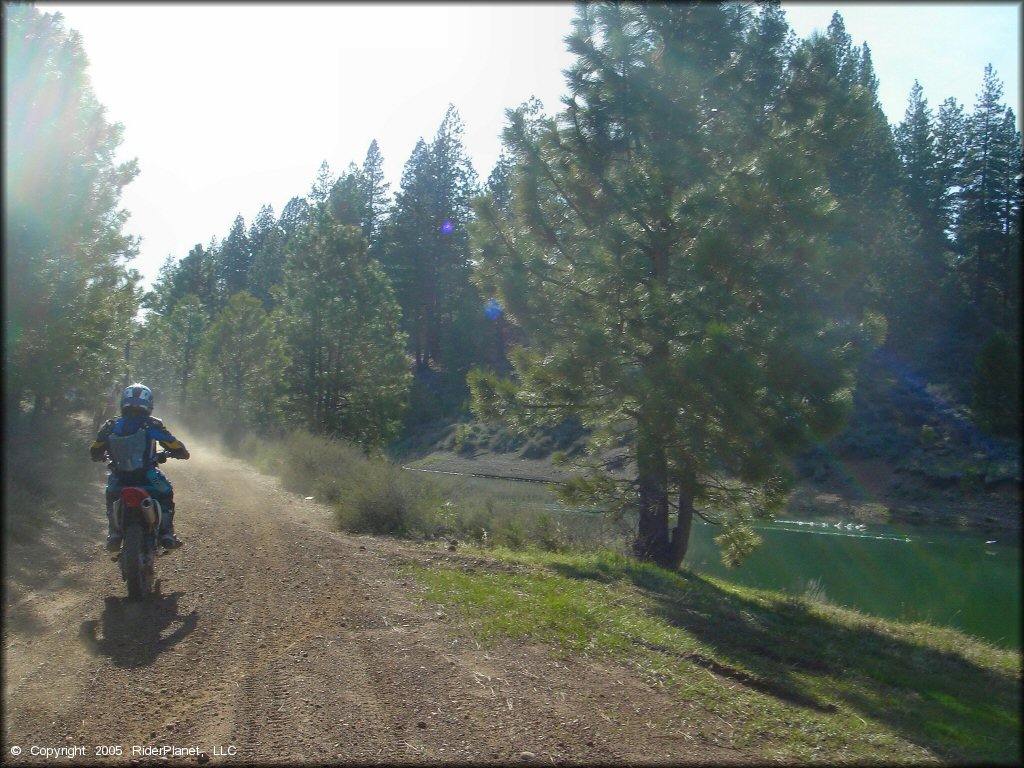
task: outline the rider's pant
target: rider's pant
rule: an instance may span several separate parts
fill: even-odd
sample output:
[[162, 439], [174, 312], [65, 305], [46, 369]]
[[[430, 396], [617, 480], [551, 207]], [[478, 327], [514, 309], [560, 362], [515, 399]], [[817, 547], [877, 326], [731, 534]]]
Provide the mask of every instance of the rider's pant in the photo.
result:
[[109, 473], [106, 489], [106, 512], [108, 520], [108, 536], [116, 535], [113, 516], [113, 504], [119, 496], [122, 488], [133, 486], [142, 487], [149, 491], [151, 496], [160, 503], [163, 514], [160, 534], [173, 533], [174, 502], [172, 485], [162, 473], [154, 467], [142, 473], [119, 477], [116, 473]]

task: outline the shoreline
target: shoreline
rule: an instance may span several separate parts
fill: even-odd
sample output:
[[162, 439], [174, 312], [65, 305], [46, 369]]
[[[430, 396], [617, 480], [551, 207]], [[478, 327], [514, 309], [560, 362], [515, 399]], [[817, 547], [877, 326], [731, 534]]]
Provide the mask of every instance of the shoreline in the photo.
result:
[[[860, 470], [857, 474], [857, 489], [852, 488], [852, 483], [800, 481], [796, 483], [784, 509], [779, 514], [806, 520], [839, 520], [868, 524], [889, 524], [912, 527], [939, 527], [955, 530], [999, 531], [1019, 533], [1022, 527], [1019, 491], [1014, 495], [994, 492], [983, 498], [958, 498], [921, 491], [923, 498], [907, 501], [897, 498], [884, 487], [888, 478]], [[427, 455], [400, 462], [403, 469], [454, 477], [472, 477], [484, 480], [560, 484], [575, 473], [571, 470], [553, 465], [547, 459], [527, 459], [514, 454], [499, 454], [483, 451], [470, 457], [447, 451], [435, 451]]]

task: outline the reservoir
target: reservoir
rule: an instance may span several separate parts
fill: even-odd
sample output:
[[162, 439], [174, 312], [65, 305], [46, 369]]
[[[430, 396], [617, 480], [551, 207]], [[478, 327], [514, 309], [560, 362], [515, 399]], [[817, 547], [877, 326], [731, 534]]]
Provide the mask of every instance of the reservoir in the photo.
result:
[[885, 525], [855, 526], [830, 522], [780, 521], [755, 527], [764, 543], [738, 568], [727, 568], [721, 563], [718, 547], [713, 541], [720, 529], [697, 518], [694, 522], [690, 547], [684, 563], [690, 570], [748, 586], [778, 590], [793, 594], [808, 594], [876, 616], [950, 626], [1004, 648], [1021, 648], [1021, 561], [1018, 533], [1006, 530], [999, 533]]
[[[887, 524], [855, 524], [835, 519], [785, 520], [754, 524], [763, 542], [739, 568], [728, 568], [721, 562], [719, 549], [713, 540], [721, 529], [695, 516], [688, 553], [682, 566], [696, 572], [751, 587], [774, 590], [794, 595], [806, 595], [875, 616], [906, 621], [922, 621], [954, 628], [1002, 648], [1021, 649], [1021, 553], [1019, 532], [1008, 530], [998, 532]], [[461, 476], [462, 489], [499, 500], [513, 514], [534, 514], [542, 510], [558, 518], [559, 524], [577, 535], [570, 537], [585, 548], [608, 546], [626, 550], [622, 527], [610, 524], [607, 516], [562, 508], [544, 484], [516, 482], [505, 479]]]

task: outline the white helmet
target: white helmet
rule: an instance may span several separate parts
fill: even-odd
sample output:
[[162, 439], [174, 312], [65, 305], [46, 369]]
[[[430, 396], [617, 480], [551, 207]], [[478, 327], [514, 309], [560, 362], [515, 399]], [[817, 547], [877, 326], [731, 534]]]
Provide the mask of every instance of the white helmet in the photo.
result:
[[122, 415], [127, 415], [126, 410], [129, 409], [141, 411], [147, 415], [152, 413], [154, 402], [154, 398], [152, 392], [148, 387], [140, 383], [135, 383], [126, 388], [122, 394], [120, 404]]

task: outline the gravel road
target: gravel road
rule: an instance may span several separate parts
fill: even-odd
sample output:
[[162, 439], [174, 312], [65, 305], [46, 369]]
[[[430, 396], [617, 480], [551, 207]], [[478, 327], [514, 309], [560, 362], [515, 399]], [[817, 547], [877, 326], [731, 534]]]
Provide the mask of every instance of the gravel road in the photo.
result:
[[5, 763], [95, 764], [506, 763], [693, 763], [754, 762], [753, 756], [718, 747], [703, 735], [716, 727], [713, 716], [648, 686], [627, 668], [590, 659], [561, 659], [546, 646], [508, 641], [482, 649], [442, 607], [425, 600], [407, 565], [434, 563], [486, 569], [484, 561], [409, 542], [346, 535], [331, 530], [328, 508], [282, 489], [275, 480], [185, 434], [193, 460], [165, 464], [178, 500], [177, 528], [187, 546], [158, 560], [159, 594], [141, 603], [128, 602], [116, 565], [103, 550], [102, 467], [98, 466], [91, 498], [80, 500], [37, 546], [8, 545], [5, 559], [3, 757]]

